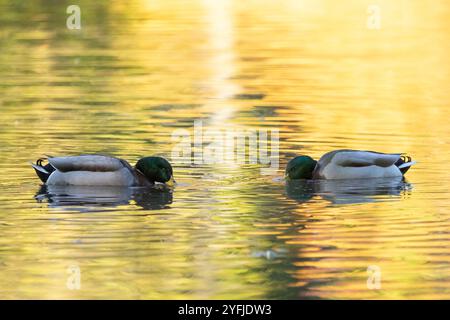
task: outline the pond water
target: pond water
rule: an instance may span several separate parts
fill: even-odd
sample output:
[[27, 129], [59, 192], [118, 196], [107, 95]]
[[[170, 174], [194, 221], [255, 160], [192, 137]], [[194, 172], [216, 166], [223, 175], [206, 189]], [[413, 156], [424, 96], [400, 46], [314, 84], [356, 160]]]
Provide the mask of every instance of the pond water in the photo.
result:
[[[81, 30], [66, 29], [66, 8], [71, 2], [0, 0], [0, 253], [0, 298], [82, 298], [171, 299], [198, 298], [343, 299], [450, 298], [450, 177], [450, 130], [449, 3], [421, 1], [379, 1], [380, 25], [373, 29], [367, 21], [369, 1], [280, 1], [182, 0], [77, 1], [81, 11]], [[45, 155], [100, 153], [121, 157], [134, 164], [141, 156], [159, 154], [171, 160], [176, 129], [192, 132], [195, 120], [201, 120], [206, 129], [279, 130], [279, 169], [262, 175], [265, 164], [239, 164], [231, 161], [218, 164], [174, 163], [175, 189], [145, 190], [106, 188], [43, 188], [28, 162]], [[333, 183], [284, 182], [282, 173], [286, 164], [295, 154], [307, 154], [317, 158], [329, 150], [345, 148], [407, 153], [419, 162], [407, 173], [406, 180]]]

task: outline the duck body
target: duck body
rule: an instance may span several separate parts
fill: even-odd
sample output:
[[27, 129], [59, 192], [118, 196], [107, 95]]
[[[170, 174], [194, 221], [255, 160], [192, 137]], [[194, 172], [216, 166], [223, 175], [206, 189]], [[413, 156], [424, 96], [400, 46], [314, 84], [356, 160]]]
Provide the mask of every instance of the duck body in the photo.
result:
[[36, 163], [32, 165], [40, 179], [47, 185], [100, 186], [149, 186], [157, 182], [165, 183], [172, 178], [172, 169], [168, 161], [159, 157], [149, 157], [139, 160], [134, 168], [126, 161], [122, 159], [109, 156], [99, 155], [77, 155], [79, 156], [56, 157], [48, 157], [48, 165], [42, 166], [43, 159], [39, 159]]
[[109, 172], [95, 172], [82, 170], [76, 171], [63, 172], [59, 170], [56, 170], [51, 174], [46, 182], [47, 185], [80, 185], [89, 186], [132, 186], [149, 185], [149, 183], [139, 183], [139, 180], [135, 173], [127, 168], [123, 168], [118, 170]]
[[370, 151], [350, 150], [338, 150], [327, 153], [320, 158], [315, 167], [313, 175], [313, 179], [352, 179], [375, 178], [400, 177], [404, 175], [396, 164], [401, 158], [401, 154], [388, 154]]
[[366, 179], [377, 178], [402, 177], [415, 162], [409, 157], [402, 156], [402, 153], [389, 154], [371, 151], [367, 151], [343, 149], [329, 152], [325, 154], [317, 161], [307, 156], [303, 156], [297, 157], [291, 160], [286, 169], [286, 175], [291, 178], [296, 179], [325, 179], [329, 180], [344, 179]]

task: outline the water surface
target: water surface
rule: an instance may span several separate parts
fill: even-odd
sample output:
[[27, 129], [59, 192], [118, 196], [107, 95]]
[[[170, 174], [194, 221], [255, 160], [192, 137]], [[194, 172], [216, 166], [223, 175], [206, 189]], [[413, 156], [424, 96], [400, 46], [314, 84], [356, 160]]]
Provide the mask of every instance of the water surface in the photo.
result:
[[[67, 30], [65, 9], [70, 2], [0, 0], [0, 245], [0, 298], [130, 298], [145, 299], [222, 298], [321, 298], [325, 299], [368, 298], [450, 298], [450, 231], [449, 188], [450, 153], [449, 28], [450, 5], [446, 2], [407, 1], [379, 1], [382, 17], [380, 30], [367, 28], [367, 8], [372, 1], [232, 1], [132, 0], [125, 4], [118, 1], [78, 1], [82, 12], [82, 30]], [[227, 163], [219, 165], [174, 165], [175, 177], [178, 183], [174, 190], [55, 188], [43, 189], [28, 162], [47, 154], [105, 153], [124, 158], [133, 163], [142, 156], [156, 154], [171, 158], [176, 128], [191, 131], [195, 120], [202, 120], [206, 128], [278, 129], [280, 138], [280, 170], [270, 175], [261, 175], [263, 165]], [[337, 147], [408, 153], [419, 162], [407, 173], [407, 181], [388, 180], [365, 183], [286, 183], [281, 179], [286, 162], [295, 154], [306, 153], [316, 158]], [[377, 266], [381, 272], [381, 290], [367, 288], [368, 266]], [[66, 284], [74, 265], [81, 271], [81, 289], [72, 291]]]

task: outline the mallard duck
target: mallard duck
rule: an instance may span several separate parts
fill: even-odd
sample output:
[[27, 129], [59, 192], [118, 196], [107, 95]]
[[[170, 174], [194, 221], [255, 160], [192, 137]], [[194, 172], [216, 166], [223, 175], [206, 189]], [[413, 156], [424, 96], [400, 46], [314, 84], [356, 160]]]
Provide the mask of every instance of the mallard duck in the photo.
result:
[[[35, 164], [31, 164], [40, 179], [47, 185], [73, 185], [96, 186], [150, 186], [157, 182], [170, 184], [173, 183], [173, 171], [169, 162], [165, 158], [153, 156], [141, 158], [133, 168], [126, 160], [113, 157], [100, 155], [80, 155], [78, 156], [56, 157], [41, 158], [37, 160]], [[48, 159], [48, 164], [43, 165], [44, 159]]]
[[298, 156], [288, 162], [286, 169], [286, 178], [291, 179], [352, 179], [375, 178], [400, 177], [404, 175], [412, 165], [417, 162], [411, 161], [410, 157], [399, 154], [388, 154], [370, 151], [350, 150], [335, 150], [324, 155], [317, 161], [306, 155]]

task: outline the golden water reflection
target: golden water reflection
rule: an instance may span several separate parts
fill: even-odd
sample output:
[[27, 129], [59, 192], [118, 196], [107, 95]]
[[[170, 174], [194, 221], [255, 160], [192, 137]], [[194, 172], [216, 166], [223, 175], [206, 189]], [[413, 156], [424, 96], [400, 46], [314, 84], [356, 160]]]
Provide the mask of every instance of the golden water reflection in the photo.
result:
[[[82, 11], [82, 30], [76, 31], [65, 29], [65, 4], [39, 0], [23, 2], [0, 0], [0, 166], [3, 173], [0, 179], [0, 298], [246, 298], [450, 298], [449, 209], [449, 101], [449, 3], [437, 2], [431, 6], [427, 1], [377, 1], [381, 10], [381, 28], [375, 31], [367, 27], [369, 1], [293, 0], [246, 1], [218, 0], [120, 1], [77, 1]], [[143, 155], [159, 154], [170, 158], [174, 142], [171, 137], [175, 129], [191, 130], [195, 120], [203, 120], [205, 129], [250, 128], [278, 129], [280, 133], [280, 169], [277, 175], [263, 176], [258, 165], [175, 165], [175, 177], [178, 183], [173, 193], [154, 191], [142, 193], [126, 190], [42, 190], [27, 162], [46, 154], [108, 153], [134, 162]], [[287, 185], [280, 179], [285, 164], [294, 154], [305, 153], [315, 157], [336, 148], [372, 149], [384, 152], [407, 152], [419, 161], [407, 174], [407, 181], [393, 181], [367, 185]], [[381, 267], [381, 290], [367, 289], [368, 266]], [[71, 290], [66, 286], [69, 266], [80, 266], [81, 290]]]

